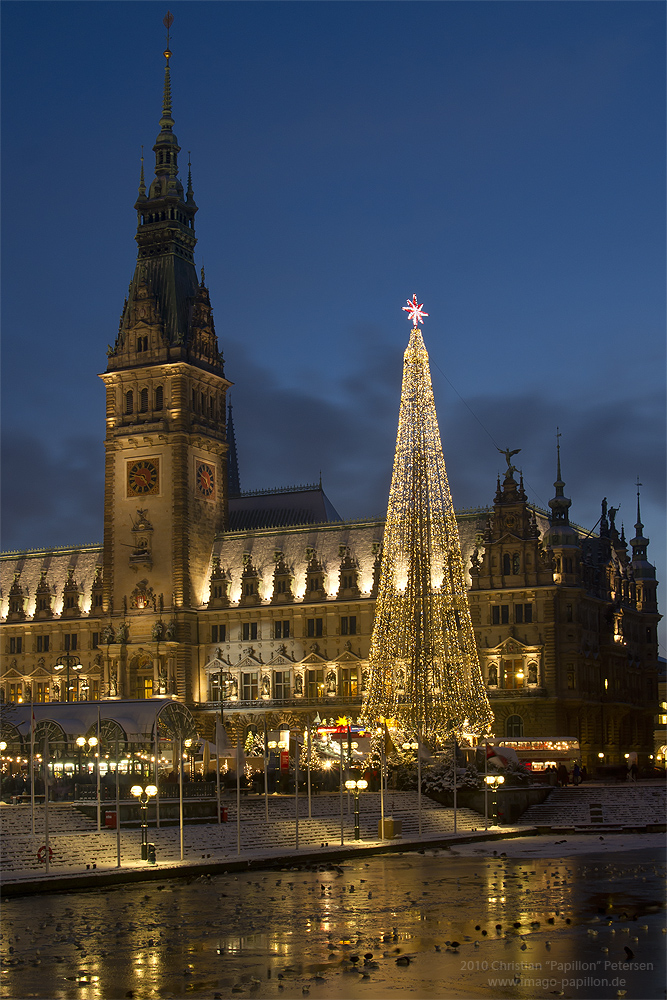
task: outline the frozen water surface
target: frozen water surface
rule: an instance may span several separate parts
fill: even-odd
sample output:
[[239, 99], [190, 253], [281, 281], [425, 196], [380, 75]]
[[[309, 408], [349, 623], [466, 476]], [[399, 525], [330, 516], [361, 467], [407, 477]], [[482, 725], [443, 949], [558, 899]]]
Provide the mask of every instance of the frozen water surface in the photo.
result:
[[590, 1000], [651, 1000], [665, 997], [664, 843], [660, 835], [623, 840], [584, 838], [584, 846], [535, 837], [460, 848], [359, 858], [340, 864], [288, 868], [10, 899], [2, 907], [2, 996], [9, 998], [76, 998], [108, 1000], [119, 998], [228, 997], [392, 1000], [396, 998], [443, 1000], [568, 997]]

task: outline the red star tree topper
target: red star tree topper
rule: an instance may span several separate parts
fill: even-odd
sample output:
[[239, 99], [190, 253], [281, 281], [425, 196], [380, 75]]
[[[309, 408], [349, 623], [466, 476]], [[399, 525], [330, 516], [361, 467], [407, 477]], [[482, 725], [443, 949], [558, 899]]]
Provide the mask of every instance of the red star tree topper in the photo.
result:
[[423, 317], [428, 317], [429, 314], [423, 311], [423, 304], [418, 304], [417, 301], [416, 293], [415, 293], [412, 300], [407, 299], [407, 306], [402, 307], [402, 311], [407, 311], [409, 320], [413, 323], [413, 327], [417, 329], [417, 324], [420, 323], [423, 325]]

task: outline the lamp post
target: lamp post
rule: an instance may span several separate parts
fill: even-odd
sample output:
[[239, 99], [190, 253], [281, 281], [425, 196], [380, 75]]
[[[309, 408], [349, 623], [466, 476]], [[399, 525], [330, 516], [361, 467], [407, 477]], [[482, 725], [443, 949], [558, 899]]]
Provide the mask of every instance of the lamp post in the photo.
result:
[[82, 754], [83, 750], [86, 745], [92, 750], [98, 745], [98, 741], [97, 737], [93, 736], [88, 739], [80, 735], [75, 741], [78, 748], [78, 767], [79, 779], [81, 778], [82, 762]]
[[149, 799], [157, 794], [158, 790], [155, 785], [150, 784], [143, 788], [139, 785], [132, 786], [130, 790], [131, 794], [139, 799], [142, 812], [141, 827], [142, 840], [141, 845], [141, 860], [147, 860], [148, 854], [148, 833], [147, 812]]
[[367, 788], [368, 782], [364, 779], [356, 780], [350, 779], [345, 781], [345, 786], [348, 791], [353, 791], [354, 795], [354, 840], [360, 840], [359, 810], [359, 793]]
[[[485, 777], [485, 781], [491, 788], [493, 793], [492, 806], [492, 819], [497, 819], [497, 802], [496, 795], [497, 787], [505, 781], [504, 776], [487, 774]], [[493, 825], [498, 825], [494, 823]]]
[[71, 656], [68, 651], [62, 655], [59, 660], [54, 666], [54, 670], [59, 672], [66, 668], [66, 702], [70, 702], [70, 669], [78, 673], [83, 669], [83, 664], [77, 661], [77, 657]]

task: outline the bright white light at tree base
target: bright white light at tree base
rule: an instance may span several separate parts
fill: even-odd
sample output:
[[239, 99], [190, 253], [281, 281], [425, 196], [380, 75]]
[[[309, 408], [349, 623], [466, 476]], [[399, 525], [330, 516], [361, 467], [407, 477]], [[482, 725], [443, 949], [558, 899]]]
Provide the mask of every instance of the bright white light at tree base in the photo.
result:
[[427, 351], [416, 323], [425, 315], [415, 296], [406, 309], [414, 324], [405, 356], [397, 441], [384, 535], [380, 580], [369, 658], [369, 676], [363, 711], [365, 719], [393, 718], [404, 732], [420, 736], [433, 745], [465, 732], [479, 736], [489, 731], [493, 717], [482, 679], [470, 614], [459, 536], [443, 456], [432, 389]]
[[407, 306], [402, 307], [402, 311], [406, 311], [408, 314], [408, 318], [412, 323], [415, 329], [420, 322], [423, 326], [423, 317], [427, 317], [430, 315], [423, 311], [423, 304], [418, 304], [417, 301], [416, 293], [415, 293], [412, 300], [407, 299]]

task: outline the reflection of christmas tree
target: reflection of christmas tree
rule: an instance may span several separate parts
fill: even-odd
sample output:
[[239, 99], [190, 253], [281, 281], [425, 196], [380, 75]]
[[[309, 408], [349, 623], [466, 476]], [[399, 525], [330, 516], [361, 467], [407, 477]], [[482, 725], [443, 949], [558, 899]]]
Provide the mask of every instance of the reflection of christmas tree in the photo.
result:
[[380, 581], [369, 658], [369, 682], [363, 710], [366, 719], [394, 718], [402, 729], [433, 743], [441, 743], [446, 737], [466, 731], [480, 735], [488, 730], [493, 718], [482, 680], [467, 599], [467, 591], [457, 526], [444, 462], [432, 390], [428, 357], [418, 325], [425, 314], [414, 297], [406, 310], [414, 324], [405, 356], [397, 441], [384, 536]]

